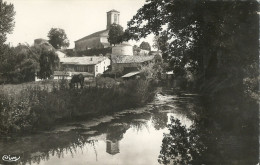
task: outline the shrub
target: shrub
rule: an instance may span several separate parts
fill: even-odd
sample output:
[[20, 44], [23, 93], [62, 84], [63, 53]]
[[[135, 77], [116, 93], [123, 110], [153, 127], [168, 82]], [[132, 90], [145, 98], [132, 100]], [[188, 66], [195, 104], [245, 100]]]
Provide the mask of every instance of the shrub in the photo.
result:
[[109, 78], [100, 78], [97, 86], [89, 87], [81, 89], [69, 89], [67, 80], [62, 80], [57, 83], [53, 83], [53, 90], [51, 91], [47, 88], [42, 88], [39, 86], [25, 88], [18, 94], [12, 94], [8, 95], [5, 91], [0, 93], [0, 118], [2, 119], [0, 122], [0, 133], [20, 132], [24, 131], [28, 132], [33, 131], [39, 128], [42, 129], [49, 129], [57, 120], [66, 120], [74, 118], [85, 117], [91, 115], [97, 115], [111, 113], [125, 109], [132, 108], [143, 105], [152, 99], [154, 95], [154, 88], [148, 80], [133, 80], [117, 83], [120, 81]]

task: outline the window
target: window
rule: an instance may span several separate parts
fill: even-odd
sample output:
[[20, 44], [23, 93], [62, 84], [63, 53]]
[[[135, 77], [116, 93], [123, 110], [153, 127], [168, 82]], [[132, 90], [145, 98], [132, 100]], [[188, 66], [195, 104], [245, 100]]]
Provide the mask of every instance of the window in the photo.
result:
[[117, 14], [115, 14], [114, 17], [114, 23], [115, 23], [119, 22], [117, 20]]
[[96, 66], [96, 72], [98, 72], [98, 66]]

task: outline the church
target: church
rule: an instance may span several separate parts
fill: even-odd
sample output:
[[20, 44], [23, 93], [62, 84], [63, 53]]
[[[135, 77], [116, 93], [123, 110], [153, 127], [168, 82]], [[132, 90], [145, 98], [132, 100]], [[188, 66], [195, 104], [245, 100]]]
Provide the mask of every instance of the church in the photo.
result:
[[90, 49], [97, 49], [110, 47], [110, 45], [107, 38], [108, 38], [108, 34], [110, 26], [115, 23], [115, 24], [119, 24], [120, 12], [113, 9], [113, 10], [107, 12], [107, 26], [105, 30], [99, 31], [84, 37], [76, 41], [75, 42], [75, 49], [78, 53], [78, 51], [82, 51]]

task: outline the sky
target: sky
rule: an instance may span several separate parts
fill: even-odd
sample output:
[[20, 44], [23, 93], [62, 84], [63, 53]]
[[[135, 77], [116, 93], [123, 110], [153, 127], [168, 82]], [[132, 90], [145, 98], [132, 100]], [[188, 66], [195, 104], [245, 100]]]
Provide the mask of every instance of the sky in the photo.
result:
[[[15, 46], [19, 43], [27, 43], [32, 45], [35, 38], [41, 38], [48, 39], [47, 34], [51, 28], [60, 28], [64, 29], [70, 42], [69, 48], [74, 48], [74, 41], [75, 41], [88, 35], [95, 32], [106, 29], [106, 12], [114, 9], [120, 12], [120, 25], [125, 29], [126, 29], [128, 21], [136, 14], [138, 9], [142, 7], [146, 0], [3, 0], [14, 4], [14, 9], [16, 13], [15, 18], [15, 26], [12, 34], [7, 35], [7, 43], [10, 43], [10, 45]], [[152, 36], [149, 36], [148, 38], [140, 40], [137, 44], [139, 44], [143, 41], [148, 41], [152, 45]], [[130, 42], [134, 45], [136, 43]]]

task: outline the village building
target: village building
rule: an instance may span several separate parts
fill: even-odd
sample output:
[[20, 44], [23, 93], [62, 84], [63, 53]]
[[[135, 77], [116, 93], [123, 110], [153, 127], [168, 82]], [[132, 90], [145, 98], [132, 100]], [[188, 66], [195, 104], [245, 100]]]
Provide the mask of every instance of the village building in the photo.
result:
[[111, 58], [112, 72], [117, 73], [127, 74], [127, 73], [131, 72], [135, 72], [139, 70], [141, 66], [146, 65], [154, 61], [154, 56], [131, 56], [113, 55], [112, 53]]
[[[82, 74], [86, 77], [95, 77], [99, 74], [103, 74], [106, 70], [111, 73], [115, 73], [120, 75], [124, 75], [127, 77], [136, 75], [139, 70], [140, 70], [141, 66], [148, 64], [154, 61], [154, 56], [149, 56], [148, 53], [150, 53], [145, 51], [140, 54], [146, 54], [144, 55], [134, 56], [133, 50], [133, 46], [126, 42], [116, 45], [111, 48], [111, 46], [108, 41], [108, 34], [110, 26], [114, 23], [119, 24], [120, 13], [113, 9], [107, 13], [107, 25], [106, 29], [89, 35], [80, 39], [75, 42], [75, 51], [78, 52], [94, 50], [101, 50], [110, 46], [111, 50], [111, 54], [110, 58], [102, 56], [95, 56], [73, 57], [62, 57], [62, 53], [59, 53], [60, 61], [62, 67], [62, 71], [58, 71], [54, 72], [54, 79], [60, 79], [64, 78], [69, 79], [75, 74]], [[111, 65], [110, 69], [108, 70], [108, 65]]]
[[108, 38], [109, 29], [112, 24], [119, 24], [120, 12], [113, 9], [112, 11], [107, 12], [107, 26], [105, 30], [99, 31], [82, 38], [76, 41], [75, 42], [75, 51], [82, 51], [90, 49], [98, 49], [110, 47], [110, 45], [107, 38]]
[[103, 74], [108, 68], [109, 65], [110, 67], [110, 60], [108, 57], [98, 56], [87, 56], [83, 57], [72, 57], [60, 58], [61, 70], [63, 71], [55, 71], [54, 74], [54, 79], [71, 79], [72, 76], [78, 74], [83, 74], [84, 77], [95, 77], [100, 74]]
[[130, 43], [124, 42], [123, 43], [116, 45], [112, 47], [112, 55], [122, 55], [126, 56], [125, 55], [129, 56], [133, 56], [133, 49], [132, 45], [128, 44]]

